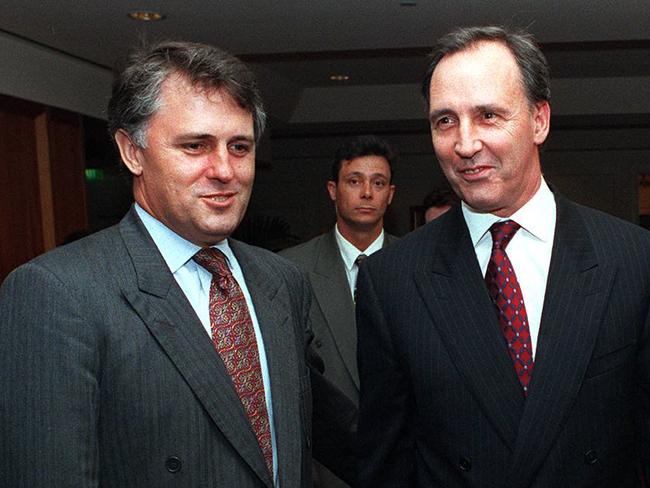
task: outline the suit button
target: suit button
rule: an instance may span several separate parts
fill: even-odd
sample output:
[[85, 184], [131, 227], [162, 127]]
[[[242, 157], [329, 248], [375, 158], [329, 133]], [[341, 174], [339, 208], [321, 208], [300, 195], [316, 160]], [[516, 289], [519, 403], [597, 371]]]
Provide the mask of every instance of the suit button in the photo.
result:
[[463, 471], [470, 471], [471, 469], [471, 461], [470, 459], [465, 457], [461, 457], [458, 465], [459, 469]]
[[594, 450], [590, 450], [586, 452], [585, 451], [584, 457], [585, 463], [591, 465], [595, 464], [598, 460], [597, 452]]
[[316, 339], [314, 342], [316, 347], [319, 348], [323, 347], [322, 346], [322, 341], [320, 339]]
[[182, 464], [179, 458], [175, 456], [172, 456], [165, 461], [165, 466], [167, 470], [171, 473], [176, 473], [180, 471], [182, 467]]

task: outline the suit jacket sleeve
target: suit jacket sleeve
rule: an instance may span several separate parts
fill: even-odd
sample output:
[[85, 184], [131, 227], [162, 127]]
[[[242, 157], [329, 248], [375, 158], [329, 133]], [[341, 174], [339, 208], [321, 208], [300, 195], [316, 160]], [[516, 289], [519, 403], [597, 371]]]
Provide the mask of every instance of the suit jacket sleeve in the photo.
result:
[[58, 486], [90, 487], [98, 485], [98, 444], [96, 427], [98, 416], [98, 364], [96, 331], [79, 310], [83, 306], [83, 299], [49, 271], [38, 265], [27, 264], [10, 275], [0, 291], [0, 315], [2, 319], [0, 338], [0, 369], [3, 373], [2, 392], [0, 396], [0, 441], [2, 445], [0, 467], [0, 486], [32, 488]]
[[[376, 294], [372, 278], [373, 272], [381, 273], [373, 267], [374, 263], [369, 261], [360, 270], [358, 281], [357, 316], [358, 338], [358, 356], [361, 385], [358, 439], [359, 445], [359, 486], [370, 488], [407, 487], [414, 486], [414, 424], [410, 408], [412, 402], [408, 379], [397, 356], [384, 311]], [[397, 295], [394, 300], [401, 299]]]

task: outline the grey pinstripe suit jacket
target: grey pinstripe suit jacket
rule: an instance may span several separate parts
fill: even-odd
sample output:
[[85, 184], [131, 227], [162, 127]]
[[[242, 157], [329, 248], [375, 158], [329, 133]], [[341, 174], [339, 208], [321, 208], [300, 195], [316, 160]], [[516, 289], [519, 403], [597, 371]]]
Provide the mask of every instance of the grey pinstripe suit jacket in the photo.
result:
[[[3, 376], [0, 398], [0, 486], [7, 487], [235, 487], [269, 487], [273, 486], [252, 430], [220, 357], [133, 209], [119, 225], [42, 256], [10, 274], [0, 292], [0, 366]], [[277, 439], [281, 488], [306, 488], [310, 486], [310, 442], [311, 400], [304, 348], [311, 335], [307, 320], [310, 303], [308, 285], [296, 268], [274, 254], [231, 240], [231, 247], [239, 260], [252, 296], [264, 338], [272, 385], [274, 421]]]
[[357, 309], [361, 390], [359, 430], [361, 459], [360, 485], [369, 488], [398, 487], [619, 488], [639, 486], [639, 466], [648, 471], [650, 456], [650, 233], [638, 227], [556, 196], [558, 218], [529, 398], [524, 400], [488, 295], [459, 205], [382, 253], [369, 258], [361, 271]]
[[[336, 240], [334, 227], [328, 232], [316, 237], [303, 244], [284, 250], [280, 254], [294, 262], [307, 276], [312, 288], [314, 297], [310, 316], [318, 352], [325, 364], [324, 376], [338, 386], [349, 398], [358, 404], [359, 384], [356, 356], [356, 346], [357, 342], [354, 304], [350, 291], [347, 276]], [[399, 239], [385, 232], [384, 248]]]

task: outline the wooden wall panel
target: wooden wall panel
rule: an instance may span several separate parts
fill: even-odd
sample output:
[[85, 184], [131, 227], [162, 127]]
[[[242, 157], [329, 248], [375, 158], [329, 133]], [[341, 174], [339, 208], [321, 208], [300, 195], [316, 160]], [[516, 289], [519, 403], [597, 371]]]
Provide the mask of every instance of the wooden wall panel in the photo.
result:
[[5, 97], [0, 97], [0, 281], [13, 269], [44, 251], [41, 208], [38, 180], [35, 127], [34, 121], [38, 111], [34, 104], [16, 102]]
[[84, 173], [83, 129], [80, 115], [5, 96], [0, 95], [0, 282], [12, 269], [63, 242], [70, 233], [86, 229], [88, 221], [87, 215]]
[[644, 173], [639, 176], [639, 215], [650, 215], [650, 173]]
[[88, 230], [88, 222], [84, 173], [85, 163], [83, 144], [83, 129], [80, 115], [60, 110], [50, 109], [48, 113], [48, 127], [49, 155], [54, 216], [56, 245], [61, 245], [70, 234]]

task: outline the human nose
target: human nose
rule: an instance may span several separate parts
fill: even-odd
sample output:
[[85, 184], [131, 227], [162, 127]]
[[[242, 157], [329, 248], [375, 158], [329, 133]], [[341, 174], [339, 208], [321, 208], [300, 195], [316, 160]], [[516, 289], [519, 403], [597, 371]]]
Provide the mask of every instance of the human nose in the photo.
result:
[[365, 181], [362, 185], [362, 190], [361, 197], [364, 198], [372, 198], [372, 182], [368, 181]]
[[227, 148], [218, 148], [209, 155], [209, 160], [208, 177], [212, 179], [216, 179], [224, 182], [229, 181], [233, 178], [234, 172]]
[[455, 152], [462, 158], [470, 158], [482, 149], [482, 143], [475, 127], [471, 122], [462, 122], [459, 126], [458, 137], [454, 147]]

